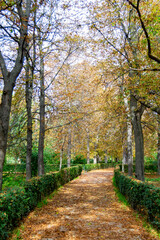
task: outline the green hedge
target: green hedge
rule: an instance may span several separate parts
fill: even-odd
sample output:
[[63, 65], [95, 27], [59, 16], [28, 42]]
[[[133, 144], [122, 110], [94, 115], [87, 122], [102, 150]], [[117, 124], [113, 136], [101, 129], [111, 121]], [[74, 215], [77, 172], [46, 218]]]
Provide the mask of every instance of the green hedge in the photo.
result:
[[[25, 173], [26, 171], [26, 164], [22, 163], [20, 164], [5, 164], [3, 170], [4, 173], [16, 173], [14, 172]], [[44, 169], [45, 167], [45, 173], [53, 172], [55, 171], [59, 171], [59, 164], [45, 164]], [[33, 168], [32, 172], [32, 176], [36, 176], [37, 174], [36, 166], [35, 168], [33, 164], [32, 168]], [[64, 168], [67, 168], [67, 164], [63, 164], [62, 166], [62, 170]], [[71, 166], [76, 166], [79, 164], [71, 164]]]
[[[145, 172], [148, 172], [146, 173], [151, 172], [157, 172], [158, 170], [157, 165], [151, 164], [145, 164], [144, 169], [145, 167]], [[128, 171], [128, 165], [124, 165], [124, 172], [127, 173]], [[120, 164], [119, 167], [120, 171], [122, 171], [122, 164]], [[133, 172], [135, 172], [135, 163], [133, 166]]]
[[90, 171], [96, 169], [103, 169], [111, 167], [115, 167], [115, 163], [98, 163], [96, 164], [85, 164], [83, 168], [84, 168], [85, 171]]
[[18, 224], [20, 220], [32, 210], [33, 210], [39, 201], [44, 197], [50, 194], [60, 186], [63, 185], [81, 174], [82, 170], [82, 166], [79, 165], [74, 167], [63, 169], [61, 171], [45, 175], [41, 177], [37, 177], [33, 178], [25, 183], [23, 187], [15, 187], [11, 189], [6, 192], [1, 192], [0, 195], [0, 239], [5, 240], [8, 236], [11, 230]]
[[119, 190], [126, 198], [130, 205], [141, 213], [146, 215], [148, 220], [152, 225], [158, 229], [160, 229], [160, 189], [146, 183], [136, 180], [124, 175], [119, 171], [115, 169], [114, 175], [116, 184]]
[[4, 164], [3, 172], [11, 172], [9, 173], [15, 172], [19, 172], [24, 173], [26, 170], [26, 164]]

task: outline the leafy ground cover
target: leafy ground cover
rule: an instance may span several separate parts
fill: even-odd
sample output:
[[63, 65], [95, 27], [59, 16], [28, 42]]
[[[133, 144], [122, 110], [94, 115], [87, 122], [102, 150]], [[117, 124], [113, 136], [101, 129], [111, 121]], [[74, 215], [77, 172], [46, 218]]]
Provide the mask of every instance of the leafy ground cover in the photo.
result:
[[25, 176], [24, 174], [20, 174], [16, 173], [18, 174], [4, 174], [3, 181], [3, 190], [8, 190], [6, 189], [11, 188], [15, 186], [23, 186], [23, 185], [25, 181]]
[[112, 184], [113, 173], [113, 169], [101, 169], [82, 174], [79, 178], [73, 180], [69, 183], [65, 184], [55, 195], [47, 199], [41, 208], [37, 208], [25, 218], [20, 228], [18, 228], [17, 233], [13, 234], [10, 240], [20, 239], [29, 240], [33, 239], [36, 240], [48, 240], [46, 239], [55, 240], [89, 240], [94, 239], [101, 240], [105, 239], [134, 240], [154, 240], [159, 239], [157, 235], [151, 235], [155, 232], [152, 229], [152, 234], [144, 228], [142, 220], [134, 216], [135, 212], [127, 206], [125, 206], [119, 201]]

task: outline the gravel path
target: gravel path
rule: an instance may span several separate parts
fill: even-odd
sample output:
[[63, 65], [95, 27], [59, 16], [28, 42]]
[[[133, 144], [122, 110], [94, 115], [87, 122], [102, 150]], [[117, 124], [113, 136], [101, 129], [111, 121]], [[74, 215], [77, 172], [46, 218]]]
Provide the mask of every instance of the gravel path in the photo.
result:
[[[84, 240], [105, 240], [109, 239], [128, 240], [151, 240], [160, 239], [150, 235], [143, 227], [142, 221], [136, 219], [133, 215], [133, 211], [127, 207], [125, 207], [120, 203], [118, 201], [112, 186], [113, 169], [106, 169], [104, 170], [96, 170], [83, 174], [78, 178], [63, 186], [53, 198], [48, 200], [48, 204], [42, 207], [41, 209], [37, 208], [25, 219], [20, 231], [20, 239], [29, 240]], [[15, 239], [14, 235], [11, 239]]]

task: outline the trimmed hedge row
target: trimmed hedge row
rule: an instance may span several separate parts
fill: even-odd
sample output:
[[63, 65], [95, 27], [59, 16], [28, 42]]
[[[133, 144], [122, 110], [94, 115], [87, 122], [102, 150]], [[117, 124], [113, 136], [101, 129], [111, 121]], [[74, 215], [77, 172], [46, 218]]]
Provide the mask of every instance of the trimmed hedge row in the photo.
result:
[[[145, 172], [157, 172], [158, 170], [158, 169], [157, 165], [151, 164], [145, 164], [144, 169], [145, 167]], [[128, 171], [128, 166], [126, 163], [124, 166], [124, 172], [127, 173]], [[120, 171], [122, 171], [122, 164], [120, 164], [119, 167]], [[133, 166], [133, 172], [135, 172], [135, 163]]]
[[11, 230], [19, 223], [22, 218], [35, 208], [38, 202], [44, 197], [50, 194], [59, 187], [70, 181], [81, 174], [82, 170], [82, 166], [79, 165], [74, 167], [63, 169], [61, 171], [45, 175], [41, 177], [37, 177], [33, 178], [25, 183], [23, 187], [15, 187], [5, 192], [0, 193], [0, 239], [5, 240], [8, 236]]
[[24, 173], [26, 170], [26, 164], [4, 164], [3, 171], [4, 172], [9, 172], [10, 173], [15, 172], [19, 172]]
[[116, 184], [119, 190], [126, 198], [129, 203], [132, 207], [132, 208], [137, 210], [141, 213], [146, 215], [148, 220], [152, 225], [158, 229], [160, 229], [160, 189], [146, 183], [136, 180], [134, 180], [130, 177], [123, 175], [120, 171], [116, 170], [115, 169], [114, 175]]
[[85, 172], [86, 171], [90, 171], [94, 169], [103, 169], [111, 167], [115, 167], [115, 163], [98, 163], [96, 164], [85, 164], [84, 167]]
[[[26, 164], [22, 163], [20, 164], [5, 164], [3, 170], [4, 174], [5, 172], [10, 173], [16, 173], [14, 172], [25, 173], [26, 171]], [[45, 164], [44, 169], [45, 167], [45, 173], [53, 172], [55, 171], [59, 171], [59, 164]], [[64, 168], [67, 168], [67, 164], [63, 164], [62, 166], [62, 170]], [[76, 166], [79, 164], [73, 164], [70, 166]]]

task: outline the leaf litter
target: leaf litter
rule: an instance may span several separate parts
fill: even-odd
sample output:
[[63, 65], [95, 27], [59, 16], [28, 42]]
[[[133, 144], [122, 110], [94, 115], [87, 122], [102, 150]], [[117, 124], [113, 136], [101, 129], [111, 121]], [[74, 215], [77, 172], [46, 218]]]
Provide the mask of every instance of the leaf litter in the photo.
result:
[[[48, 204], [41, 208], [37, 208], [26, 217], [23, 221], [23, 229], [20, 229], [20, 237], [17, 239], [32, 240], [99, 240], [115, 239], [122, 240], [155, 240], [159, 238], [153, 236], [143, 227], [143, 223], [139, 218], [139, 220], [133, 215], [134, 211], [128, 207], [124, 208], [117, 198], [112, 183], [113, 173], [113, 169], [105, 169], [103, 170], [95, 170], [87, 173], [83, 173], [79, 178], [73, 180], [62, 187], [52, 199], [48, 199]], [[11, 240], [16, 239], [15, 234], [9, 239]]]

